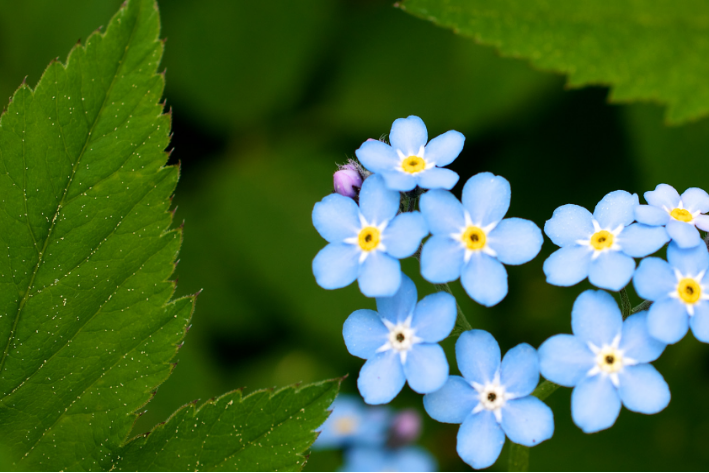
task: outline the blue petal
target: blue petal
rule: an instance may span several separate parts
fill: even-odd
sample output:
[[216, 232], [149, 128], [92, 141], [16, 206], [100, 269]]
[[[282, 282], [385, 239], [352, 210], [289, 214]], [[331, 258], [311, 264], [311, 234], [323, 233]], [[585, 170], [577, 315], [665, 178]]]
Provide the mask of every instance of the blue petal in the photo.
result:
[[467, 417], [460, 428], [457, 437], [457, 451], [462, 460], [471, 466], [476, 469], [486, 468], [494, 464], [499, 456], [505, 441], [505, 435], [502, 429], [495, 419], [491, 411], [484, 411]]
[[406, 380], [403, 368], [401, 364], [399, 354], [392, 350], [388, 350], [377, 354], [366, 362], [363, 366], [360, 372], [357, 383], [359, 391], [367, 404], [386, 404], [396, 397], [403, 387]]
[[666, 225], [670, 219], [668, 212], [663, 209], [649, 205], [638, 205], [634, 211], [635, 219], [639, 222], [647, 225], [651, 225], [655, 226], [660, 225]]
[[475, 382], [481, 384], [485, 384], [493, 380], [497, 371], [500, 366], [501, 355], [499, 345], [490, 333], [482, 330], [471, 330], [462, 333], [456, 343], [456, 358], [459, 370], [465, 379], [470, 382]]
[[615, 300], [608, 292], [601, 291], [586, 290], [578, 297], [574, 303], [572, 311], [572, 330], [581, 342], [594, 344], [597, 348], [605, 344], [611, 344], [615, 337], [621, 333], [623, 321], [621, 313]]
[[681, 196], [681, 198], [684, 208], [692, 213], [698, 210], [702, 213], [706, 213], [709, 212], [709, 194], [701, 188], [688, 188]]
[[411, 115], [410, 117], [396, 119], [393, 124], [390, 133], [389, 140], [393, 148], [400, 150], [406, 156], [415, 155], [418, 153], [421, 146], [425, 146], [428, 139], [427, 130], [423, 121], [419, 117]]
[[669, 237], [664, 227], [658, 226], [654, 227], [636, 223], [630, 225], [623, 229], [617, 237], [618, 243], [625, 254], [632, 257], [644, 257], [655, 252], [660, 249], [663, 245], [669, 241]]
[[547, 339], [540, 347], [538, 351], [541, 374], [548, 380], [565, 387], [572, 387], [578, 384], [595, 365], [595, 357], [588, 347], [575, 336], [566, 334], [560, 334]]
[[560, 249], [553, 253], [543, 264], [543, 270], [549, 284], [560, 286], [571, 286], [577, 284], [588, 276], [589, 268], [591, 261], [592, 253], [588, 248], [578, 245], [572, 245]]
[[682, 249], [674, 241], [668, 246], [667, 253], [667, 260], [672, 267], [678, 269], [684, 275], [695, 276], [709, 268], [709, 254], [706, 245], [699, 245], [693, 248]]
[[535, 389], [539, 381], [539, 362], [536, 350], [528, 344], [522, 343], [509, 350], [505, 355], [501, 362], [500, 381], [507, 392], [519, 397], [527, 396]]
[[543, 238], [540, 228], [533, 222], [528, 220], [517, 218], [510, 218], [503, 220], [489, 233], [487, 243], [497, 254], [497, 259], [501, 262], [507, 265], [518, 265], [526, 263], [536, 257], [540, 250], [543, 242]]
[[464, 255], [465, 251], [462, 247], [461, 243], [454, 240], [447, 236], [438, 235], [434, 235], [426, 241], [422, 248], [421, 259], [421, 273], [424, 278], [430, 282], [437, 283], [445, 283], [459, 278], [464, 261]]
[[361, 446], [357, 445], [345, 450], [344, 457], [344, 462], [341, 471], [346, 472], [372, 472], [389, 471], [389, 459], [386, 451], [381, 446]]
[[671, 218], [666, 226], [667, 232], [674, 242], [676, 242], [679, 247], [684, 248], [690, 248], [695, 247], [703, 243], [699, 233], [695, 226], [689, 223], [680, 221]]
[[376, 174], [367, 178], [363, 183], [359, 197], [360, 209], [367, 222], [371, 224], [378, 225], [395, 217], [399, 209], [400, 200], [400, 196], [399, 192], [388, 189], [381, 175]]
[[422, 448], [417, 446], [406, 446], [394, 451], [392, 454], [391, 464], [389, 469], [380, 469], [376, 471], [421, 472], [426, 472], [437, 471], [437, 464], [435, 459], [432, 455]]
[[422, 344], [416, 344], [408, 351], [406, 361], [404, 365], [404, 371], [408, 382], [411, 389], [418, 393], [423, 394], [431, 393], [443, 387], [449, 375], [449, 367], [443, 349], [437, 344], [420, 343]]
[[445, 292], [439, 292], [424, 297], [416, 306], [412, 320], [411, 327], [416, 330], [416, 335], [428, 343], [436, 343], [447, 337], [453, 329], [455, 325], [457, 314], [457, 307], [455, 298], [452, 295]]
[[325, 289], [335, 289], [344, 287], [352, 283], [357, 277], [359, 266], [359, 250], [353, 245], [331, 243], [321, 250], [314, 259], [312, 265], [312, 270], [318, 284]]
[[631, 194], [625, 191], [619, 190], [607, 194], [597, 205], [594, 211], [593, 217], [603, 229], [614, 229], [620, 226], [627, 226], [635, 220], [634, 209], [640, 203], [637, 194]]
[[609, 377], [600, 375], [585, 378], [573, 389], [571, 403], [572, 417], [576, 425], [586, 433], [594, 433], [611, 427], [615, 422], [620, 412], [621, 402], [618, 394]]
[[461, 274], [461, 283], [468, 294], [472, 299], [481, 304], [488, 307], [493, 306], [500, 302], [506, 295], [508, 291], [507, 274], [505, 268], [498, 260], [484, 253], [479, 252], [473, 255], [468, 263], [463, 267]]
[[355, 152], [355, 154], [362, 165], [370, 171], [375, 173], [379, 173], [391, 170], [398, 166], [399, 158], [395, 150], [387, 144], [380, 141], [371, 140], [363, 143]]
[[425, 160], [434, 162], [436, 166], [442, 167], [452, 163], [458, 156], [463, 149], [465, 138], [461, 133], [454, 130], [450, 130], [439, 136], [431, 140], [425, 147]]
[[364, 262], [360, 265], [358, 279], [360, 289], [363, 294], [368, 297], [390, 297], [394, 295], [400, 287], [401, 281], [401, 270], [399, 261], [379, 251], [373, 251], [368, 256]]
[[696, 227], [704, 231], [709, 231], [709, 215], [698, 215], [698, 216], [694, 218], [694, 223]]
[[418, 184], [421, 188], [428, 189], [442, 189], [449, 190], [453, 188], [459, 179], [459, 175], [455, 172], [449, 169], [433, 167], [420, 173], [416, 176], [418, 179]]
[[424, 407], [429, 416], [439, 422], [461, 424], [477, 405], [479, 402], [477, 391], [475, 391], [469, 383], [459, 376], [449, 376], [446, 382], [442, 388], [434, 392], [424, 396]]
[[437, 235], [439, 234], [447, 236], [451, 234], [460, 232], [465, 226], [465, 219], [462, 205], [452, 193], [441, 190], [432, 190], [422, 195], [419, 202], [420, 209], [432, 234]]
[[665, 184], [659, 184], [654, 191], [649, 191], [644, 194], [646, 201], [651, 205], [661, 208], [665, 207], [670, 210], [675, 208], [678, 206], [680, 199], [680, 195], [672, 186]]
[[635, 268], [635, 261], [631, 257], [626, 255], [619, 251], [607, 251], [600, 254], [596, 259], [591, 261], [589, 271], [589, 281], [594, 285], [600, 288], [616, 291], [623, 289], [631, 281]]
[[352, 313], [345, 322], [343, 328], [343, 335], [346, 347], [351, 354], [360, 358], [367, 359], [372, 357], [376, 354], [376, 350], [387, 343], [389, 333], [378, 314], [372, 310], [362, 309]]
[[364, 404], [357, 398], [353, 396], [343, 395], [339, 395], [335, 400], [331, 406], [332, 413], [324, 423], [319, 428], [320, 434], [313, 445], [313, 449], [339, 448], [352, 438], [356, 432], [342, 432], [337, 429], [337, 423], [342, 419], [346, 419], [351, 420], [358, 425], [361, 425], [364, 411]]
[[511, 191], [509, 182], [504, 178], [488, 172], [484, 172], [471, 177], [464, 186], [462, 193], [462, 204], [469, 213], [474, 225], [486, 226], [492, 223], [496, 223], [503, 219], [509, 208], [511, 196]]
[[312, 214], [313, 225], [321, 236], [329, 242], [341, 243], [347, 238], [357, 235], [360, 229], [359, 212], [357, 205], [351, 198], [345, 197], [339, 194], [330, 194], [321, 201], [315, 204]]
[[528, 447], [532, 447], [552, 437], [554, 430], [554, 424], [553, 413], [549, 407], [537, 398], [532, 396], [527, 396], [522, 398], [507, 401], [502, 408], [502, 427], [506, 435], [513, 442]]
[[648, 311], [643, 311], [630, 316], [624, 321], [619, 348], [624, 351], [624, 355], [640, 363], [647, 363], [656, 360], [662, 353], [667, 345], [654, 338], [648, 333], [647, 321]]
[[633, 281], [636, 291], [641, 298], [653, 301], [666, 297], [671, 291], [675, 290], [677, 282], [674, 272], [669, 263], [659, 258], [652, 257], [643, 259], [640, 264], [633, 277]]
[[592, 221], [592, 214], [585, 208], [572, 204], [568, 204], [557, 208], [554, 212], [551, 219], [545, 223], [544, 231], [554, 244], [558, 246], [563, 247], [575, 244], [579, 240], [587, 240], [594, 233], [594, 229]]
[[394, 170], [395, 171], [385, 171], [381, 174], [384, 178], [387, 187], [390, 189], [404, 192], [413, 190], [417, 184], [417, 178], [410, 174]]
[[417, 290], [415, 285], [411, 279], [403, 273], [401, 276], [401, 284], [397, 292], [391, 297], [376, 298], [377, 311], [381, 317], [395, 324], [405, 321], [413, 313], [417, 300]]
[[651, 364], [641, 364], [633, 366], [626, 366], [619, 374], [619, 383], [618, 393], [624, 406], [631, 411], [647, 414], [655, 414], [663, 410], [669, 404], [670, 398], [670, 393], [668, 385], [660, 373]]
[[684, 304], [675, 299], [667, 297], [654, 302], [650, 307], [647, 319], [647, 325], [649, 334], [662, 342], [669, 344], [673, 344], [682, 339], [687, 332], [689, 321], [689, 316]]
[[709, 303], [705, 301], [702, 301], [694, 305], [695, 314], [689, 319], [690, 326], [695, 337], [698, 340], [705, 343], [709, 343]]
[[387, 226], [382, 234], [382, 242], [385, 246], [387, 254], [399, 259], [408, 257], [414, 254], [418, 249], [422, 240], [429, 232], [423, 217], [418, 211], [403, 213], [394, 218], [392, 222]]

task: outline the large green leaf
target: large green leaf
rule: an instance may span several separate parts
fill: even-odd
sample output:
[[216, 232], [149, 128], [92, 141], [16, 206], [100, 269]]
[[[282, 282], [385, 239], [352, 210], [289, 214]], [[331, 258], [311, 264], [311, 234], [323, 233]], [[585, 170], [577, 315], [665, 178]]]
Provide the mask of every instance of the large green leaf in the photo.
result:
[[673, 123], [681, 123], [707, 115], [709, 111], [709, 63], [706, 59], [709, 54], [709, 4], [701, 0], [656, 0], [649, 2], [634, 0], [618, 0], [610, 3], [591, 0], [405, 0], [402, 6], [404, 10], [471, 37], [484, 44], [496, 46], [504, 55], [528, 59], [535, 67], [568, 74], [569, 86], [576, 87], [591, 84], [611, 85], [611, 99], [615, 101], [656, 101], [667, 105], [666, 119]]
[[163, 51], [158, 13], [154, 0], [132, 0], [113, 17], [104, 34], [92, 34], [84, 45], [72, 49], [66, 64], [52, 62], [34, 90], [23, 84], [14, 96], [0, 123], [0, 208], [0, 442], [12, 450], [12, 462], [17, 469], [105, 469], [111, 466], [112, 452], [123, 443], [136, 417], [133, 413], [150, 399], [156, 387], [170, 374], [172, 361], [193, 309], [193, 297], [170, 301], [175, 286], [169, 279], [181, 241], [181, 231], [171, 229], [170, 199], [178, 178], [178, 168], [165, 166], [171, 120], [159, 104], [165, 78], [155, 73]]

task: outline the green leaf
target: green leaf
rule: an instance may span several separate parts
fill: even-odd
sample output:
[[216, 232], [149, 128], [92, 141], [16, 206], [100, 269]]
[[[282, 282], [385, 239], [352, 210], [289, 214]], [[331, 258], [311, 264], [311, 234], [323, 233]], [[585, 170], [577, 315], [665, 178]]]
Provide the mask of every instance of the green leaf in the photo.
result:
[[136, 417], [134, 412], [149, 401], [157, 386], [170, 375], [173, 359], [193, 310], [193, 298], [171, 299], [176, 284], [169, 279], [181, 241], [181, 230], [171, 230], [170, 199], [178, 178], [178, 167], [165, 167], [171, 117], [163, 114], [159, 104], [165, 77], [156, 73], [163, 49], [158, 12], [154, 0], [131, 0], [113, 17], [104, 34], [91, 34], [85, 45], [73, 48], [65, 64], [51, 62], [34, 90], [23, 83], [0, 120], [0, 378], [0, 442], [11, 450], [13, 466], [18, 469], [104, 470], [111, 467], [113, 452], [123, 443]]
[[243, 398], [240, 390], [228, 393], [197, 408], [191, 403], [178, 410], [167, 422], [156, 427], [152, 432], [139, 437], [127, 445], [115, 466], [118, 471], [145, 471], [149, 470], [170, 471], [301, 471], [305, 458], [302, 454], [312, 443], [318, 435], [313, 431], [327, 419], [327, 410], [337, 394], [341, 380], [337, 379], [310, 385], [301, 388], [293, 386], [282, 389], [274, 393], [269, 390], [257, 391]]
[[705, 59], [709, 54], [709, 5], [701, 0], [658, 0], [651, 2], [620, 0], [614, 2], [550, 0], [405, 0], [402, 6], [404, 10], [472, 38], [481, 43], [497, 47], [504, 55], [527, 59], [537, 68], [568, 74], [569, 86], [574, 87], [595, 84], [610, 85], [612, 101], [656, 101], [667, 105], [666, 118], [669, 123], [680, 124], [709, 114], [709, 89], [706, 79], [709, 75], [709, 63]]

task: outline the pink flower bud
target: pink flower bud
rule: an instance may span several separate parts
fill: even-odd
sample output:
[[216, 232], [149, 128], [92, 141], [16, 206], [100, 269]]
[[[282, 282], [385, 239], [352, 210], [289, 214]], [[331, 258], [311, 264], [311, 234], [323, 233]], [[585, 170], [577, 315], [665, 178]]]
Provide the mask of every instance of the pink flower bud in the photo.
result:
[[347, 197], [354, 198], [357, 196], [359, 189], [362, 185], [363, 180], [356, 167], [350, 164], [348, 164], [341, 167], [338, 171], [334, 173], [333, 180], [334, 189], [337, 193]]
[[397, 446], [402, 446], [413, 442], [417, 440], [421, 433], [422, 427], [422, 420], [420, 415], [416, 410], [410, 409], [406, 409], [397, 414], [393, 419], [390, 434], [390, 444]]

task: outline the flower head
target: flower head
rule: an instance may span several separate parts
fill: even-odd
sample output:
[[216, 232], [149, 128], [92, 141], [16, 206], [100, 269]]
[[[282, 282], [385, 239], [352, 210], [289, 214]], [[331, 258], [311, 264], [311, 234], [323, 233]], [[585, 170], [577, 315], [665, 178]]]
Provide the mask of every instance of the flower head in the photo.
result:
[[624, 321], [615, 300], [608, 292], [588, 290], [582, 293], [575, 301], [572, 312], [572, 335], [562, 334], [551, 337], [540, 346], [539, 353], [541, 374], [547, 379], [562, 386], [574, 387], [571, 403], [573, 421], [587, 434], [610, 428], [618, 417], [622, 403], [629, 410], [646, 414], [653, 414], [661, 411], [668, 405], [670, 398], [669, 389], [661, 374], [649, 363], [658, 358], [666, 346], [653, 338], [647, 332], [647, 312], [640, 312], [630, 316]]
[[709, 194], [700, 188], [689, 188], [681, 196], [672, 186], [665, 184], [659, 184], [654, 191], [648, 191], [644, 195], [649, 205], [640, 205], [635, 208], [635, 217], [639, 223], [654, 226], [665, 226], [670, 238], [681, 248], [688, 248], [695, 247], [703, 242], [696, 227], [709, 232], [709, 215], [703, 215], [709, 211]]
[[452, 281], [460, 277], [462, 285], [471, 298], [486, 306], [495, 305], [505, 297], [508, 291], [507, 274], [503, 264], [516, 265], [526, 263], [535, 257], [541, 249], [543, 238], [540, 229], [531, 221], [517, 218], [503, 219], [509, 207], [511, 194], [509, 182], [502, 177], [487, 173], [480, 173], [469, 179], [464, 186], [462, 194], [462, 204], [449, 192], [441, 190], [429, 191], [421, 197], [420, 204], [421, 211], [433, 235], [424, 245], [421, 256], [421, 271], [424, 278], [437, 284]]
[[667, 248], [668, 263], [658, 258], [645, 258], [640, 264], [634, 278], [634, 286], [641, 297], [654, 302], [650, 307], [648, 315], [648, 330], [651, 336], [665, 343], [676, 343], [685, 335], [690, 325], [696, 338], [702, 342], [709, 343], [709, 274], [709, 252], [704, 244], [684, 249], [673, 241]]
[[502, 360], [499, 346], [490, 333], [480, 330], [473, 330], [462, 333], [456, 344], [456, 356], [462, 376], [451, 376], [441, 389], [424, 397], [424, 406], [428, 414], [434, 419], [441, 422], [462, 424], [457, 435], [457, 452], [463, 460], [476, 469], [489, 467], [496, 461], [502, 449], [506, 436], [513, 442], [530, 447], [550, 438], [554, 430], [553, 414], [550, 408], [531, 394], [538, 384], [539, 372], [537, 352], [528, 344], [521, 344], [509, 350]]
[[433, 139], [427, 145], [428, 137], [427, 130], [422, 120], [415, 116], [394, 120], [389, 137], [391, 146], [381, 141], [369, 140], [363, 143], [355, 153], [360, 162], [371, 172], [378, 173], [384, 177], [387, 187], [399, 191], [411, 191], [417, 186], [427, 189], [451, 189], [457, 182], [459, 178], [455, 172], [440, 167], [452, 163], [462, 150], [465, 138], [461, 133], [451, 130]]
[[367, 404], [383, 404], [393, 400], [407, 381], [413, 390], [420, 393], [427, 393], [437, 390], [445, 383], [449, 368], [443, 350], [437, 343], [449, 335], [455, 324], [457, 310], [454, 296], [441, 292], [427, 296], [417, 303], [417, 292], [414, 284], [407, 276], [402, 275], [401, 287], [393, 297], [376, 299], [378, 312], [370, 310], [359, 310], [352, 313], [344, 323], [343, 334], [348, 351], [353, 355], [367, 360], [360, 372], [357, 386]]
[[385, 187], [382, 177], [375, 175], [365, 179], [359, 197], [360, 207], [350, 198], [337, 194], [331, 194], [315, 205], [312, 216], [314, 227], [330, 243], [318, 253], [313, 262], [313, 272], [319, 285], [326, 289], [334, 289], [347, 286], [357, 279], [362, 293], [369, 297], [386, 297], [394, 295], [399, 288], [401, 280], [401, 271], [398, 259], [410, 256], [417, 250], [423, 237], [428, 233], [424, 219], [418, 211], [398, 214], [400, 194]]
[[641, 224], [631, 224], [634, 220], [634, 210], [638, 203], [638, 195], [622, 191], [615, 191], [606, 195], [597, 205], [593, 214], [584, 208], [576, 205], [568, 204], [556, 209], [551, 219], [546, 222], [544, 231], [556, 245], [561, 247], [546, 260], [543, 267], [549, 283], [560, 286], [571, 286], [588, 277], [591, 283], [601, 288], [617, 291], [626, 286], [631, 280], [635, 267], [634, 257], [644, 257], [660, 249], [669, 239], [664, 227], [652, 227]]
[[345, 463], [341, 469], [346, 472], [422, 472], [437, 471], [436, 461], [430, 453], [418, 446], [408, 446], [394, 449], [379, 447], [358, 447], [348, 450], [345, 454]]
[[354, 445], [380, 446], [385, 443], [389, 426], [391, 422], [391, 414], [387, 408], [365, 406], [359, 398], [341, 394], [335, 400], [331, 406], [332, 413], [319, 429], [320, 433], [313, 446], [314, 449], [331, 449]]
[[395, 446], [405, 445], [413, 442], [419, 438], [422, 428], [422, 421], [420, 413], [413, 409], [406, 409], [396, 414], [392, 420], [391, 433], [389, 444]]
[[355, 165], [351, 163], [340, 167], [340, 169], [333, 174], [333, 185], [335, 192], [346, 197], [355, 198], [363, 182], [363, 178]]

